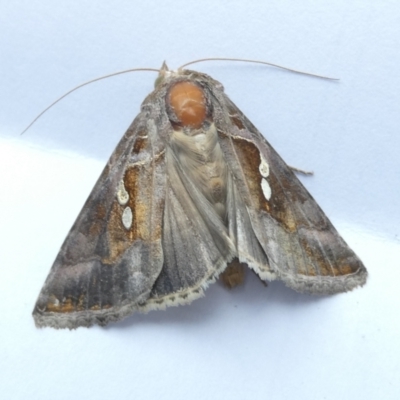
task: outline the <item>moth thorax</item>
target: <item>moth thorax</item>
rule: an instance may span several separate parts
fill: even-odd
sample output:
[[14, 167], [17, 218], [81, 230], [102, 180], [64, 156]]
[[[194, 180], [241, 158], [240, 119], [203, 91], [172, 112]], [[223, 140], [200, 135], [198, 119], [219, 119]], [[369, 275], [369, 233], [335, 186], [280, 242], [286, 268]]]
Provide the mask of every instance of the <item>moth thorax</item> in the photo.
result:
[[203, 91], [200, 87], [193, 83], [185, 81], [181, 81], [172, 86], [169, 92], [169, 103], [179, 121], [181, 126], [199, 129], [202, 125], [206, 118], [207, 110], [205, 97]]

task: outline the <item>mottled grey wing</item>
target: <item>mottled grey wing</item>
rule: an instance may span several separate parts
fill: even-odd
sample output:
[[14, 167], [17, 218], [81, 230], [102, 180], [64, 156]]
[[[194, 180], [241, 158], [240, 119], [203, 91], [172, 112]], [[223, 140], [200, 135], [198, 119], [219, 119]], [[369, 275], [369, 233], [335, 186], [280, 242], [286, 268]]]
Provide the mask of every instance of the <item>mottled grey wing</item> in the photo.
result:
[[210, 283], [214, 281], [236, 254], [235, 247], [229, 236], [228, 230], [212, 207], [191, 179], [172, 150], [167, 145], [166, 152], [166, 174], [167, 180], [166, 187], [162, 242], [163, 246], [164, 262], [162, 270], [152, 289], [150, 297], [144, 306], [145, 309], [165, 308], [165, 306], [186, 304], [203, 295], [203, 291]]
[[165, 151], [154, 121], [148, 111], [143, 111], [135, 120], [124, 136], [111, 157], [65, 241], [53, 265], [36, 303], [33, 314], [37, 326], [51, 326], [57, 328], [75, 328], [79, 326], [104, 325], [111, 321], [118, 320], [130, 314], [148, 299], [153, 285], [161, 270], [163, 263], [162, 238], [162, 217], [164, 209], [165, 183]]
[[[366, 282], [367, 272], [363, 264], [340, 236], [323, 212], [295, 175], [258, 131], [237, 107], [222, 92], [214, 93], [219, 108], [215, 108], [214, 112], [222, 117], [216, 119], [220, 145], [232, 175], [238, 199], [245, 205], [238, 212], [244, 222], [249, 215], [252, 229], [269, 262], [264, 266], [257, 262], [250, 266], [264, 279], [281, 279], [288, 286], [300, 292], [327, 294], [347, 291]], [[245, 236], [245, 232], [238, 231], [238, 236]], [[238, 253], [241, 249], [239, 244]]]

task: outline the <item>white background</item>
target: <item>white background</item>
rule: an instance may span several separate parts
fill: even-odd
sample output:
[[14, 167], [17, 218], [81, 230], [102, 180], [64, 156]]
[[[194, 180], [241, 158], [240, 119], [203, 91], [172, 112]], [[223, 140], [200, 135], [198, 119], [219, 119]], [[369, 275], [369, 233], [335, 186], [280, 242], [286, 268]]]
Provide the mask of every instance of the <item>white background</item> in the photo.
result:
[[[399, 265], [400, 261], [400, 134], [400, 3], [395, 1], [196, 1], [98, 1], [0, 0], [0, 391], [3, 399], [252, 399], [399, 399], [400, 385]], [[22, 138], [19, 134], [30, 121], [53, 100], [76, 85], [104, 74], [134, 67], [159, 67], [165, 58], [171, 69], [193, 59], [215, 56], [261, 59], [314, 73], [340, 78], [339, 84], [261, 66], [219, 62], [192, 66], [221, 81], [232, 100], [241, 108], [289, 164], [316, 172], [314, 177], [303, 179], [307, 187], [371, 272], [367, 286], [346, 294], [320, 298], [297, 294], [276, 281], [266, 288], [250, 274], [244, 286], [229, 292], [217, 283], [206, 292], [206, 296], [188, 306], [133, 317], [108, 327], [62, 331], [35, 328], [30, 313], [50, 267], [68, 231], [112, 151], [138, 111], [143, 97], [153, 89], [154, 73], [129, 74], [96, 83], [74, 93], [47, 113]]]

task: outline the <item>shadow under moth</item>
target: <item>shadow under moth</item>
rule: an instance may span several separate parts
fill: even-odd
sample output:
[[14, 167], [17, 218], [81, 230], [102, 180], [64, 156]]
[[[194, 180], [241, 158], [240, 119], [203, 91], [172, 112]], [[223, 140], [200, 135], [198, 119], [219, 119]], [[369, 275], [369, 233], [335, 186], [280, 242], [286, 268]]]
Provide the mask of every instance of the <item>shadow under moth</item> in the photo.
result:
[[159, 73], [154, 91], [143, 101], [140, 112], [117, 146], [60, 250], [37, 300], [33, 313], [36, 326], [73, 329], [80, 326], [103, 325], [119, 320], [137, 311], [143, 312], [188, 303], [202, 296], [207, 286], [221, 276], [228, 286], [234, 286], [242, 281], [245, 267], [251, 268], [262, 280], [280, 279], [289, 287], [299, 292], [314, 294], [331, 294], [348, 291], [365, 283], [367, 276], [366, 268], [337, 232], [323, 212], [295, 175], [261, 134], [225, 94], [221, 84], [206, 74], [184, 69], [169, 71], [165, 64]]

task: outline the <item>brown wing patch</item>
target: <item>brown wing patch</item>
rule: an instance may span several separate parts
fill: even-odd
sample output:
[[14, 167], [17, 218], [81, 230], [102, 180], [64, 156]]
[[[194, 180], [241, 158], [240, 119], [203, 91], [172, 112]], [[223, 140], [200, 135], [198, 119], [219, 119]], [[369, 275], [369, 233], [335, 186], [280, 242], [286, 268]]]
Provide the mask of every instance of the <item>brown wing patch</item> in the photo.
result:
[[[244, 127], [243, 123], [237, 114], [233, 113], [235, 114], [231, 114], [230, 117], [231, 122], [240, 130], [241, 130], [245, 129], [245, 125]], [[228, 110], [231, 112], [232, 112], [232, 110]]]
[[147, 166], [141, 167], [137, 167], [131, 167], [126, 171], [124, 179], [125, 187], [129, 194], [129, 200], [128, 205], [131, 207], [133, 215], [133, 220], [132, 227], [129, 231], [130, 240], [134, 240], [138, 238], [143, 239], [150, 237], [147, 227], [147, 222], [146, 218], [150, 212], [149, 208], [151, 204], [148, 200], [150, 198], [139, 192], [139, 190], [147, 191], [145, 180], [142, 175], [147, 175], [141, 168], [150, 168]]
[[97, 204], [96, 210], [94, 214], [94, 218], [91, 224], [88, 229], [89, 235], [97, 236], [101, 234], [102, 230], [103, 221], [106, 216], [106, 211], [105, 207], [101, 204]]
[[147, 132], [145, 131], [141, 131], [138, 135], [137, 139], [136, 139], [132, 149], [132, 154], [138, 154], [144, 149], [145, 149], [148, 144], [148, 141], [146, 135]]
[[[289, 179], [278, 181], [272, 169], [267, 179], [268, 183], [271, 188], [271, 198], [267, 200], [263, 192], [261, 184], [263, 177], [260, 175], [259, 168], [261, 162], [260, 151], [252, 142], [239, 138], [231, 138], [234, 142], [237, 153], [244, 171], [246, 171], [246, 182], [253, 196], [252, 199], [256, 201], [256, 206], [258, 211], [263, 210], [269, 214], [289, 232], [295, 232], [300, 224], [304, 221], [295, 218], [288, 202], [287, 197], [291, 195], [287, 193], [290, 184]], [[301, 196], [297, 196], [301, 201]]]
[[[129, 198], [126, 204], [121, 205], [117, 200], [115, 200], [110, 211], [107, 226], [107, 234], [110, 252], [108, 257], [102, 261], [110, 265], [114, 264], [117, 260], [128, 248], [134, 241], [139, 240], [147, 241], [156, 240], [161, 238], [161, 224], [155, 225], [149, 224], [149, 216], [153, 211], [154, 205], [151, 200], [153, 196], [151, 181], [151, 169], [164, 162], [164, 158], [162, 154], [157, 159], [153, 160], [154, 165], [150, 168], [148, 164], [133, 165], [128, 167], [123, 178], [123, 183]], [[129, 227], [123, 225], [123, 213], [128, 207], [132, 215], [132, 221]], [[160, 202], [157, 206], [161, 214], [162, 205]]]

